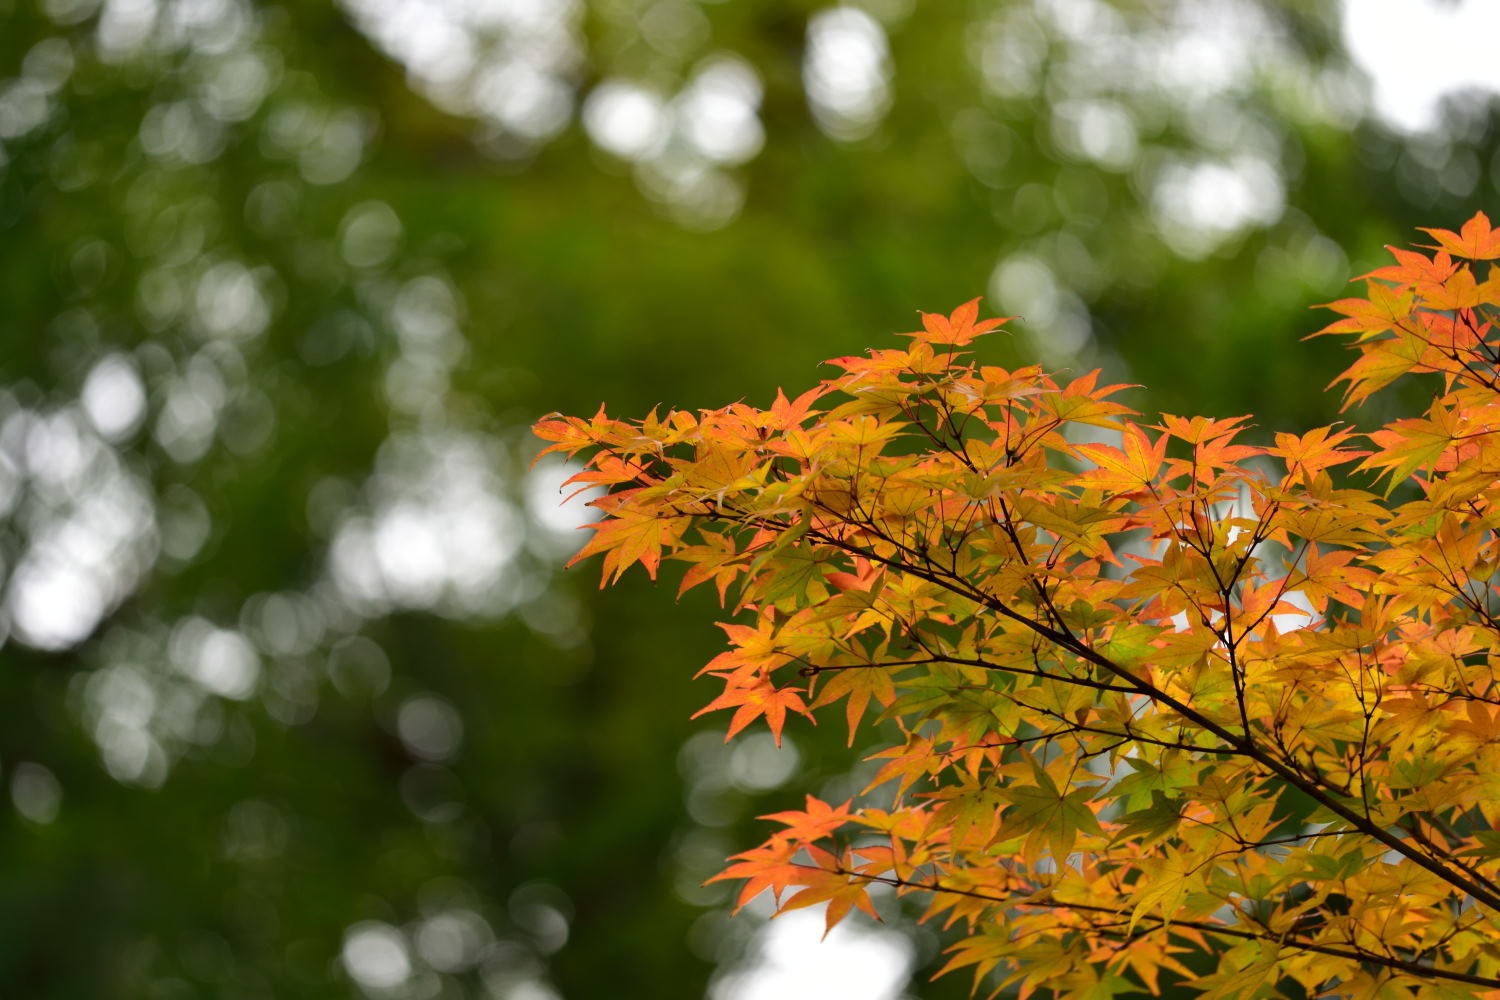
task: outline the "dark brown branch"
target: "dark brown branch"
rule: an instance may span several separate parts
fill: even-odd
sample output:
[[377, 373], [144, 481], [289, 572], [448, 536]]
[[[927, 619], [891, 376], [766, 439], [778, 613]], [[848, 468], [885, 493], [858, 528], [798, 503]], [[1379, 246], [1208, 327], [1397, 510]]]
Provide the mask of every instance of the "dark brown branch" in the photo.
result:
[[[1493, 911], [1500, 913], [1500, 896], [1465, 873], [1435, 859], [1338, 800], [1343, 791], [1321, 785], [1295, 765], [1275, 758], [1250, 736], [1239, 735], [1078, 640], [1076, 636], [1022, 614], [1003, 601], [930, 564], [925, 567], [884, 555], [821, 528], [810, 528], [808, 537], [847, 553], [930, 582], [1035, 632], [1056, 646], [1108, 672], [1140, 694], [1169, 709], [1193, 725], [1213, 735], [1288, 784], [1296, 788], [1350, 826], [1460, 890]], [[749, 525], [758, 521], [719, 508], [708, 517]], [[909, 553], [911, 549], [875, 530], [877, 537]], [[874, 526], [855, 525], [869, 532]]]
[[1301, 791], [1355, 829], [1381, 843], [1496, 912], [1500, 912], [1500, 897], [1465, 874], [1438, 862], [1332, 797], [1325, 789], [1293, 767], [1269, 755], [1258, 743], [1230, 730], [1065, 633], [1015, 611], [1000, 600], [965, 583], [888, 557], [815, 529], [808, 533], [831, 545], [902, 572], [909, 573], [966, 598], [1041, 635], [1055, 645], [1109, 672], [1118, 679], [1249, 757], [1276, 776]]
[[938, 655], [913, 660], [877, 661], [864, 663], [819, 665], [808, 663], [800, 657], [792, 657], [805, 664], [798, 672], [803, 676], [812, 676], [823, 673], [859, 669], [895, 668], [904, 666], [940, 663], [971, 666], [991, 671], [1037, 677], [1102, 691], [1133, 694], [1137, 692], [1133, 688], [1076, 676], [997, 664], [980, 658], [973, 659]]
[[[1169, 931], [1172, 926], [1184, 927], [1210, 934], [1254, 941], [1268, 941], [1301, 950], [1373, 964], [1426, 979], [1439, 979], [1492, 988], [1500, 988], [1500, 979], [1441, 969], [1400, 958], [1361, 950], [1351, 950], [1305, 940], [1295, 931], [1279, 934], [1271, 932], [1261, 933], [1194, 920], [1173, 919], [1169, 921], [1153, 915], [1144, 915], [1137, 919], [1154, 921], [1153, 930]], [[958, 895], [1012, 906], [1071, 910], [1103, 914], [1127, 919], [1132, 916], [1127, 911], [1095, 905], [1031, 897], [1020, 899], [942, 885], [940, 881], [920, 882], [892, 876], [879, 876], [848, 870], [841, 866], [833, 870], [838, 874], [894, 887]]]

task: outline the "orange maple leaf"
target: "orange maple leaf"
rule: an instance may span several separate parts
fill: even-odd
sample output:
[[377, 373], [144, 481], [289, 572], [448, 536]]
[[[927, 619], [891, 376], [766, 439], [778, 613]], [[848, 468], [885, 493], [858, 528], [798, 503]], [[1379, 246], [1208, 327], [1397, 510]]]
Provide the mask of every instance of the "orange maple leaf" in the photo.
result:
[[1482, 212], [1477, 212], [1472, 218], [1465, 222], [1458, 233], [1443, 229], [1421, 228], [1438, 241], [1438, 247], [1456, 256], [1475, 260], [1500, 258], [1500, 232], [1492, 229], [1488, 217]]
[[1267, 450], [1270, 454], [1278, 456], [1285, 461], [1289, 473], [1299, 470], [1305, 473], [1315, 473], [1321, 470], [1367, 456], [1370, 452], [1340, 448], [1342, 444], [1356, 435], [1352, 427], [1337, 430], [1333, 427], [1321, 427], [1302, 435], [1280, 432], [1275, 433], [1276, 446]]
[[1162, 434], [1153, 445], [1142, 429], [1134, 424], [1127, 424], [1123, 436], [1123, 449], [1100, 443], [1082, 443], [1074, 446], [1077, 453], [1095, 463], [1097, 467], [1084, 473], [1079, 482], [1090, 487], [1121, 491], [1126, 493], [1139, 491], [1149, 486], [1165, 463], [1165, 451], [1169, 435]]
[[776, 688], [769, 679], [762, 677], [745, 686], [728, 686], [723, 694], [693, 715], [694, 719], [708, 712], [722, 709], [736, 708], [725, 738], [726, 743], [758, 717], [764, 716], [778, 747], [787, 711], [791, 710], [812, 717], [800, 693], [803, 689], [799, 687]]
[[947, 344], [957, 346], [967, 345], [977, 336], [992, 331], [1015, 317], [993, 318], [976, 323], [980, 297], [958, 306], [949, 317], [938, 313], [921, 313], [924, 331], [902, 334], [935, 344]]
[[786, 886], [799, 883], [803, 867], [792, 862], [792, 858], [800, 849], [799, 845], [785, 838], [773, 837], [770, 841], [755, 849], [734, 855], [730, 859], [738, 862], [705, 881], [704, 885], [723, 880], [744, 879], [745, 883], [737, 899], [734, 912], [738, 911], [765, 889], [770, 888], [778, 901]]
[[809, 852], [818, 863], [818, 867], [804, 867], [801, 877], [804, 887], [783, 904], [776, 915], [826, 901], [824, 937], [856, 907], [876, 920], [880, 918], [869, 897], [869, 881], [861, 876], [849, 874], [846, 866], [840, 866], [832, 854], [816, 848], [809, 848]]
[[1440, 284], [1448, 279], [1457, 268], [1448, 252], [1440, 252], [1431, 258], [1415, 251], [1387, 245], [1387, 249], [1399, 263], [1379, 268], [1355, 279], [1360, 280], [1375, 278], [1403, 285], [1422, 284]]
[[809, 794], [806, 798], [806, 807], [805, 811], [791, 810], [764, 815], [757, 818], [774, 820], [785, 825], [787, 829], [780, 831], [776, 836], [794, 839], [803, 843], [820, 840], [853, 819], [849, 811], [853, 799], [848, 800], [841, 806], [835, 807]]

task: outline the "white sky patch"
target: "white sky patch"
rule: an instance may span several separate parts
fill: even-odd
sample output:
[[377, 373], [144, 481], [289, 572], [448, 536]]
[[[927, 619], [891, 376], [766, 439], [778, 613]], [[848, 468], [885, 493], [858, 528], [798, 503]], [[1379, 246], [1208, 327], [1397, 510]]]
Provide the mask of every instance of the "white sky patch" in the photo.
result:
[[913, 961], [912, 945], [900, 932], [859, 926], [851, 920], [838, 925], [821, 941], [824, 924], [823, 907], [791, 912], [772, 921], [760, 932], [756, 947], [758, 955], [752, 963], [721, 978], [709, 990], [709, 1000], [829, 1000], [833, 998], [858, 998], [862, 1000], [895, 1000], [907, 984]]
[[604, 81], [591, 92], [583, 107], [583, 123], [590, 137], [596, 145], [614, 155], [625, 159], [638, 160], [658, 153], [665, 144], [670, 128], [665, 102], [653, 90], [626, 80], [613, 79]]
[[635, 162], [637, 187], [686, 228], [707, 231], [728, 223], [738, 214], [744, 199], [743, 185], [727, 170], [755, 158], [767, 138], [758, 113], [763, 94], [762, 81], [753, 65], [733, 53], [715, 52], [701, 61], [689, 81], [674, 95], [662, 95], [647, 86], [621, 78], [607, 79], [595, 87], [583, 104], [582, 125], [596, 146], [615, 156]]
[[1251, 227], [1271, 225], [1280, 217], [1285, 205], [1285, 189], [1280, 175], [1272, 162], [1245, 154], [1225, 162], [1208, 161], [1171, 163], [1161, 172], [1153, 192], [1152, 207], [1157, 226], [1168, 245], [1181, 256], [1192, 259], [1203, 257], [1235, 234]]
[[0, 431], [0, 467], [28, 471], [32, 496], [26, 516], [29, 520], [28, 545], [20, 555], [5, 590], [5, 606], [19, 639], [40, 649], [60, 650], [80, 642], [134, 587], [156, 557], [154, 511], [146, 489], [94, 432], [90, 420], [74, 407], [46, 415], [25, 410], [12, 415]]
[[126, 437], [138, 427], [145, 412], [146, 400], [144, 386], [134, 364], [122, 354], [109, 354], [93, 366], [82, 387], [81, 400], [85, 412], [100, 434], [112, 441]]
[[577, 29], [582, 7], [573, 0], [490, 0], [478, 3], [467, 0], [344, 0], [343, 5], [356, 26], [393, 58], [404, 64], [415, 87], [450, 113], [473, 115], [496, 125], [529, 146], [550, 139], [570, 121], [574, 100], [573, 72], [582, 59], [582, 41]]
[[887, 38], [880, 24], [864, 12], [852, 7], [836, 7], [819, 12], [808, 21], [807, 46], [803, 68], [803, 82], [815, 119], [824, 132], [836, 139], [845, 141], [865, 137], [879, 122], [889, 105], [891, 72]]
[[498, 462], [493, 443], [482, 436], [450, 432], [394, 435], [383, 445], [368, 489], [372, 498], [367, 511], [348, 514], [337, 529], [331, 549], [331, 576], [354, 608], [373, 614], [399, 608], [428, 609], [459, 614], [492, 614], [503, 605], [496, 589], [523, 540], [522, 518], [503, 494], [502, 483], [493, 471]]
[[684, 139], [703, 158], [727, 165], [740, 164], [754, 157], [760, 150], [764, 141], [764, 132], [757, 115], [763, 91], [759, 77], [749, 64], [735, 57], [720, 56], [707, 62], [677, 100], [676, 109]]
[[1272, 614], [1271, 619], [1277, 631], [1283, 634], [1297, 630], [1311, 627], [1317, 623], [1320, 618], [1315, 613], [1311, 600], [1301, 591], [1294, 590], [1283, 595], [1283, 601], [1302, 610], [1295, 612]]
[[570, 555], [588, 541], [589, 533], [579, 529], [599, 519], [600, 511], [587, 505], [605, 492], [597, 487], [582, 490], [576, 485], [564, 487], [563, 483], [584, 468], [580, 463], [559, 460], [554, 457], [540, 462], [528, 473], [525, 484], [525, 506], [532, 523], [543, 531], [533, 534], [528, 540], [541, 544], [543, 552], [558, 555]]
[[1439, 100], [1445, 95], [1471, 87], [1500, 93], [1500, 59], [1495, 56], [1496, 42], [1500, 37], [1500, 4], [1490, 0], [1464, 0], [1440, 3], [1435, 0], [1345, 0], [1343, 19], [1344, 38], [1355, 61], [1373, 77], [1376, 109], [1385, 120], [1407, 132], [1429, 131], [1436, 126]]
[[366, 921], [352, 926], [346, 933], [341, 954], [342, 963], [349, 976], [368, 991], [391, 990], [405, 983], [413, 971], [406, 939], [396, 928], [382, 922]]
[[254, 693], [261, 674], [261, 665], [254, 646], [238, 632], [215, 627], [204, 619], [194, 617], [183, 620], [175, 627], [169, 645], [170, 659], [179, 671], [196, 682], [207, 692], [234, 700], [244, 700]]
[[1123, 171], [1135, 161], [1138, 152], [1137, 131], [1129, 111], [1122, 104], [1107, 100], [1070, 100], [1057, 103], [1053, 108], [1052, 129], [1055, 141], [1062, 150], [1075, 159], [1089, 160], [1108, 170]]
[[990, 277], [990, 296], [1006, 311], [1015, 313], [1023, 318], [1025, 332], [1033, 348], [1047, 364], [1064, 364], [1073, 359], [1090, 341], [1092, 333], [1087, 307], [1077, 295], [1059, 285], [1050, 266], [1041, 258], [1025, 253], [1017, 253], [1001, 259]]

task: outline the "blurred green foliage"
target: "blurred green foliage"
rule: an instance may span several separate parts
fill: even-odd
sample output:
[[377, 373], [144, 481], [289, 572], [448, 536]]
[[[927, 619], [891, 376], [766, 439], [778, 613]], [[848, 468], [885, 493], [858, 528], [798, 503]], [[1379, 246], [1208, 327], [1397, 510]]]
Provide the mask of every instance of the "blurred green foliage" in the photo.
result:
[[[1306, 311], [1418, 224], [1450, 225], [1474, 211], [1476, 190], [1494, 188], [1495, 115], [1481, 103], [1453, 104], [1440, 134], [1396, 137], [1368, 118], [1362, 79], [1340, 52], [1334, 9], [1323, 4], [1067, 0], [831, 5], [796, 0], [346, 0], [0, 0], [0, 698], [0, 770], [13, 806], [0, 821], [0, 993], [31, 997], [697, 997], [744, 958], [760, 917], [727, 918], [725, 887], [699, 888], [727, 854], [756, 840], [753, 815], [855, 784], [840, 733], [795, 731], [796, 752], [720, 748], [690, 674], [716, 652], [715, 607], [641, 585], [596, 595], [592, 569], [560, 570], [576, 539], [555, 504], [556, 468], [529, 472], [528, 424], [544, 412], [712, 405], [809, 385], [822, 358], [861, 351], [976, 294], [1027, 321], [996, 363], [1043, 362], [1143, 384], [1141, 409], [1255, 415], [1266, 431], [1332, 420], [1333, 346], [1297, 339], [1322, 323]], [[916, 971], [910, 993], [962, 996], [965, 983], [925, 985]], [[935, 958], [935, 936], [911, 929], [921, 965]]]

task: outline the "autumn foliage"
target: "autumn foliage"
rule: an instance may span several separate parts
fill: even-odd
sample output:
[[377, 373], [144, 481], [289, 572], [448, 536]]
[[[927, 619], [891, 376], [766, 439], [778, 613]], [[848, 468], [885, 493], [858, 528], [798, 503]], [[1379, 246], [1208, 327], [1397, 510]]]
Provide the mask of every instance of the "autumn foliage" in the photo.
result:
[[829, 927], [869, 901], [874, 883], [927, 897], [927, 915], [954, 930], [947, 970], [971, 968], [981, 992], [1008, 987], [1090, 998], [1184, 983], [1208, 996], [1500, 996], [1500, 459], [1500, 268], [1500, 234], [1479, 214], [1458, 231], [1428, 230], [1435, 243], [1365, 276], [1366, 295], [1330, 304], [1341, 317], [1320, 333], [1347, 336], [1359, 357], [1336, 381], [1352, 405], [1404, 375], [1426, 373], [1435, 397], [1427, 411], [1365, 434], [1329, 427], [1261, 440], [1246, 417], [1137, 419], [1094, 374], [1066, 382], [1034, 366], [1008, 370], [981, 363], [975, 341], [1005, 321], [978, 319], [978, 300], [924, 321], [907, 346], [833, 360], [839, 373], [793, 399], [624, 420], [549, 416], [535, 430], [555, 451], [589, 456], [576, 486], [609, 488], [580, 559], [599, 554], [607, 582], [637, 563], [654, 577], [663, 558], [686, 563], [682, 589], [711, 583], [734, 612], [728, 650], [703, 668], [723, 688], [704, 710], [727, 710], [729, 736], [761, 718], [779, 738], [789, 715], [843, 717], [851, 733], [878, 718], [896, 738], [860, 799], [778, 813], [768, 841], [735, 857], [719, 878], [743, 881], [740, 904], [769, 888], [785, 910], [826, 902]]

